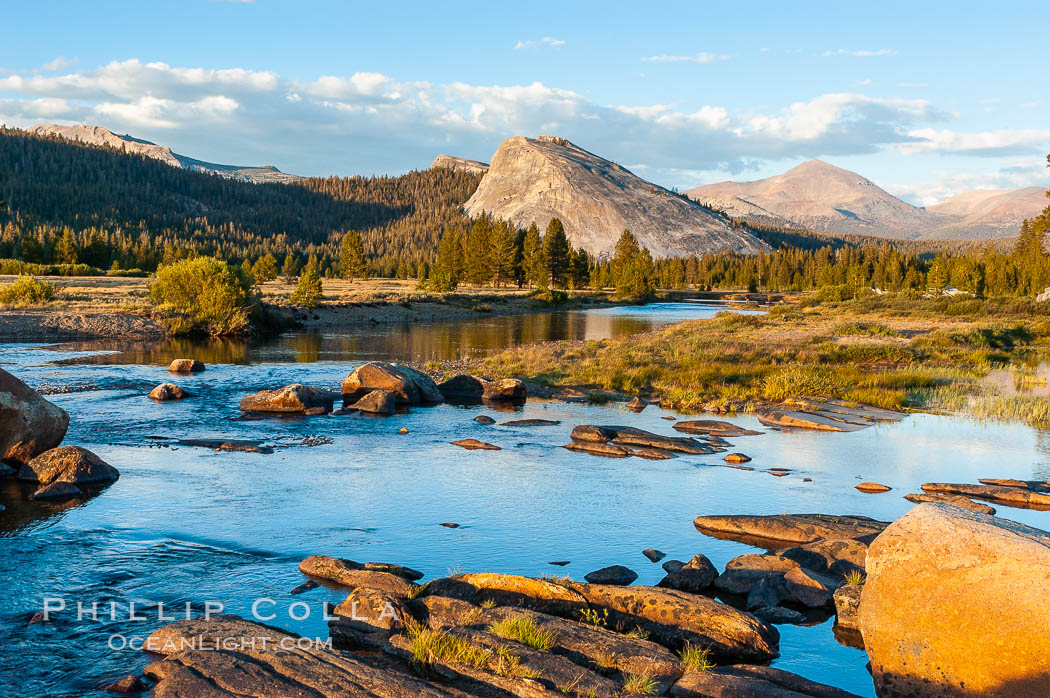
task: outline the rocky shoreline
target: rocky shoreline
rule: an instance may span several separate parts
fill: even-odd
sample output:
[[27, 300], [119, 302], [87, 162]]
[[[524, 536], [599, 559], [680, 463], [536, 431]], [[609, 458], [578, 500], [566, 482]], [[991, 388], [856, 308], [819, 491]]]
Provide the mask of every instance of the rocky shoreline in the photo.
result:
[[[781, 654], [779, 626], [835, 617], [839, 642], [866, 649], [879, 696], [1038, 695], [1050, 673], [1050, 648], [1040, 637], [1050, 618], [1042, 596], [1050, 577], [1050, 534], [981, 512], [972, 497], [1009, 507], [1042, 507], [1050, 498], [1050, 482], [985, 478], [979, 483], [925, 483], [919, 504], [893, 523], [852, 515], [800, 514], [699, 516], [692, 523], [701, 534], [752, 545], [758, 549], [730, 559], [721, 571], [700, 551], [687, 561], [669, 559], [651, 547], [640, 552], [652, 562], [661, 562], [666, 575], [654, 586], [634, 585], [639, 575], [621, 564], [594, 570], [581, 582], [554, 576], [538, 578], [492, 572], [453, 574], [423, 582], [423, 574], [399, 563], [354, 561], [316, 553], [298, 563], [305, 580], [290, 593], [305, 594], [321, 585], [346, 591], [345, 601], [326, 610], [330, 643], [318, 643], [266, 625], [263, 618], [217, 616], [182, 619], [154, 631], [143, 648], [160, 658], [108, 688], [125, 693], [150, 691], [153, 696], [517, 696], [521, 697], [663, 695], [682, 697], [745, 696], [848, 698], [853, 694], [766, 665]], [[513, 378], [494, 380], [463, 373], [439, 384], [412, 367], [371, 361], [347, 375], [337, 393], [294, 384], [245, 395], [240, 419], [338, 416], [358, 412], [387, 416], [407, 407], [444, 402], [484, 405], [519, 404], [528, 399], [525, 385]], [[116, 470], [82, 447], [61, 445], [70, 416], [0, 369], [0, 452], [5, 474], [40, 486], [29, 498], [83, 502], [119, 477]], [[669, 458], [724, 453], [727, 467], [750, 468], [746, 454], [730, 451], [736, 438], [761, 438], [761, 432], [714, 420], [674, 420], [675, 437], [626, 426], [578, 424], [566, 448], [599, 457]], [[801, 398], [778, 412], [772, 428], [846, 431], [905, 416], [861, 405]], [[156, 402], [177, 402], [194, 397], [172, 381], [149, 393]], [[179, 359], [167, 367], [173, 379], [208, 370], [199, 360]], [[216, 449], [273, 453], [257, 443], [192, 443]], [[534, 419], [501, 424], [541, 429], [554, 421]], [[863, 483], [872, 494], [890, 490], [875, 483]], [[479, 441], [457, 444], [469, 449], [489, 446]], [[645, 410], [640, 399], [629, 407]]]

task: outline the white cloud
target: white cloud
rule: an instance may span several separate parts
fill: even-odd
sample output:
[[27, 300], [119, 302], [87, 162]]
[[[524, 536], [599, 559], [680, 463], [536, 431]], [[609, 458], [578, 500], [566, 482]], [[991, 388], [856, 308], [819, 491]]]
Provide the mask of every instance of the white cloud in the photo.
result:
[[708, 64], [720, 60], [726, 60], [730, 57], [726, 54], [714, 54], [707, 52], [702, 52], [692, 55], [655, 55], [641, 59], [644, 61], [662, 63], [690, 62], [702, 64]]
[[869, 78], [864, 78], [866, 79], [859, 80], [854, 83], [858, 86], [866, 86], [871, 84], [873, 81]]
[[[274, 163], [289, 171], [305, 174], [397, 172], [425, 165], [440, 151], [486, 160], [504, 138], [514, 135], [557, 134], [614, 160], [645, 163], [654, 176], [696, 171], [740, 172], [771, 160], [856, 155], [894, 148], [906, 153], [958, 147], [948, 131], [933, 131], [952, 118], [925, 100], [876, 98], [854, 93], [825, 94], [772, 111], [748, 112], [713, 104], [683, 108], [676, 104], [625, 105], [597, 103], [576, 92], [539, 83], [513, 85], [439, 84], [404, 81], [374, 72], [319, 76], [305, 81], [263, 71], [182, 67], [133, 59], [113, 62], [95, 69], [43, 76], [30, 73], [0, 76], [0, 122], [19, 127], [48, 122], [97, 124], [171, 146], [178, 152], [203, 159]], [[226, 154], [214, 152], [218, 142]]]
[[1050, 130], [1022, 129], [1007, 129], [969, 133], [927, 128], [913, 129], [907, 134], [915, 140], [895, 146], [903, 154], [931, 153], [966, 153], [971, 155], [992, 156], [1029, 152], [1034, 148], [1050, 145]]
[[894, 50], [888, 49], [866, 50], [868, 49], [855, 50], [841, 49], [824, 51], [822, 56], [842, 56], [865, 57], [871, 57], [892, 55], [896, 55], [898, 52]]
[[51, 72], [59, 71], [70, 67], [74, 65], [76, 61], [69, 60], [63, 56], [57, 56], [56, 58], [42, 66], [43, 70]]
[[542, 47], [559, 48], [567, 43], [563, 40], [546, 36], [536, 40], [518, 40], [514, 46], [514, 50], [533, 49]]

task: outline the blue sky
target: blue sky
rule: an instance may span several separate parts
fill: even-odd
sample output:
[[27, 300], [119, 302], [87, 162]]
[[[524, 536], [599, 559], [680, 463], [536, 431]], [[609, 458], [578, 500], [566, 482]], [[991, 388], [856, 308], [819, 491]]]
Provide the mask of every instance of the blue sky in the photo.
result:
[[439, 151], [487, 160], [503, 138], [515, 135], [559, 134], [656, 182], [681, 189], [723, 179], [756, 179], [816, 157], [859, 172], [906, 199], [928, 204], [967, 189], [1050, 185], [1045, 158], [1050, 149], [1050, 78], [1046, 65], [1049, 3], [820, 2], [678, 3], [598, 2], [465, 3], [160, 0], [132, 2], [50, 2], [46, 12], [29, 2], [6, 7], [0, 54], [0, 122], [18, 126], [49, 122], [97, 124], [170, 146], [181, 154], [231, 164], [274, 164], [284, 170], [305, 175], [395, 173], [426, 166]]

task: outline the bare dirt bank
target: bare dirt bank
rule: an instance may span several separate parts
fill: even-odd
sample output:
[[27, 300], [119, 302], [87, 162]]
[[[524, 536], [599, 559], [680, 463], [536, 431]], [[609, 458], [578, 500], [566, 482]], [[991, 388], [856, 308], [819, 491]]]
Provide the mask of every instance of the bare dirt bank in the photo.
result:
[[85, 312], [47, 308], [35, 309], [0, 309], [0, 341], [49, 341], [102, 338], [129, 338], [133, 339], [162, 338], [168, 336], [168, 331], [160, 321], [150, 316], [103, 310]]

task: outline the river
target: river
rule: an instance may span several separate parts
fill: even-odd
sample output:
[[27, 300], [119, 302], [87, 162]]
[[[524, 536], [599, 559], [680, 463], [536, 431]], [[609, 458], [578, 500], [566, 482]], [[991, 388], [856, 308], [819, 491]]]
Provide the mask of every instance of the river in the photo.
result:
[[[689, 318], [709, 317], [722, 308], [709, 304], [678, 303], [525, 316], [487, 317], [472, 323], [367, 328], [338, 335], [291, 335], [261, 344], [221, 343], [122, 346], [101, 342], [56, 345], [1, 344], [0, 365], [35, 387], [68, 386], [72, 391], [48, 396], [72, 415], [65, 443], [83, 445], [119, 469], [121, 478], [97, 496], [73, 506], [25, 502], [29, 490], [10, 479], [0, 482], [0, 561], [5, 593], [0, 604], [0, 684], [8, 695], [80, 696], [142, 668], [150, 658], [112, 638], [143, 636], [161, 624], [156, 607], [201, 610], [206, 601], [222, 602], [225, 611], [248, 616], [256, 598], [273, 599], [274, 624], [311, 637], [328, 635], [321, 604], [345, 599], [346, 592], [322, 587], [294, 597], [289, 592], [304, 581], [296, 565], [310, 554], [402, 563], [434, 577], [458, 570], [567, 575], [577, 579], [597, 567], [622, 563], [639, 573], [638, 584], [656, 584], [664, 572], [640, 553], [651, 546], [683, 561], [702, 551], [719, 567], [752, 547], [702, 536], [691, 523], [700, 514], [810, 512], [865, 515], [891, 521], [911, 508], [902, 496], [926, 481], [970, 481], [984, 476], [1050, 480], [1050, 435], [1021, 425], [981, 423], [962, 418], [922, 415], [843, 434], [769, 431], [748, 415], [728, 420], [767, 433], [732, 440], [735, 448], [753, 457], [751, 472], [722, 467], [720, 456], [683, 456], [672, 460], [604, 459], [561, 449], [575, 424], [625, 424], [671, 435], [670, 412], [653, 406], [636, 415], [618, 404], [586, 405], [532, 399], [512, 416], [489, 408], [441, 405], [381, 419], [358, 416], [232, 421], [244, 393], [296, 382], [334, 388], [363, 359], [435, 361], [528, 341], [601, 338], [637, 332]], [[808, 626], [780, 625], [782, 656], [773, 665], [867, 696], [874, 695], [863, 651], [837, 643], [830, 618], [814, 617]], [[170, 378], [164, 366], [178, 355], [193, 355], [210, 364], [204, 373], [175, 380], [197, 396], [178, 403], [155, 404], [145, 396], [151, 387]], [[259, 439], [275, 446], [274, 454], [224, 453], [174, 444], [171, 438]], [[557, 426], [529, 428], [478, 425], [472, 418], [483, 412], [501, 420], [534, 417], [561, 421]], [[1041, 528], [1050, 527], [1050, 513], [998, 507], [999, 515]], [[46, 623], [28, 624], [47, 597], [68, 599], [70, 609]], [[116, 604], [116, 618], [76, 619], [75, 602]], [[464, 451], [447, 442], [472, 437], [500, 445], [501, 451]], [[853, 487], [864, 479], [893, 486], [887, 494], [862, 494]], [[311, 615], [301, 621], [289, 617], [290, 605], [303, 600]], [[128, 605], [134, 601], [145, 620], [128, 620]], [[791, 468], [788, 477], [771, 477], [768, 467]], [[571, 560], [567, 567], [551, 567], [554, 560]]]

